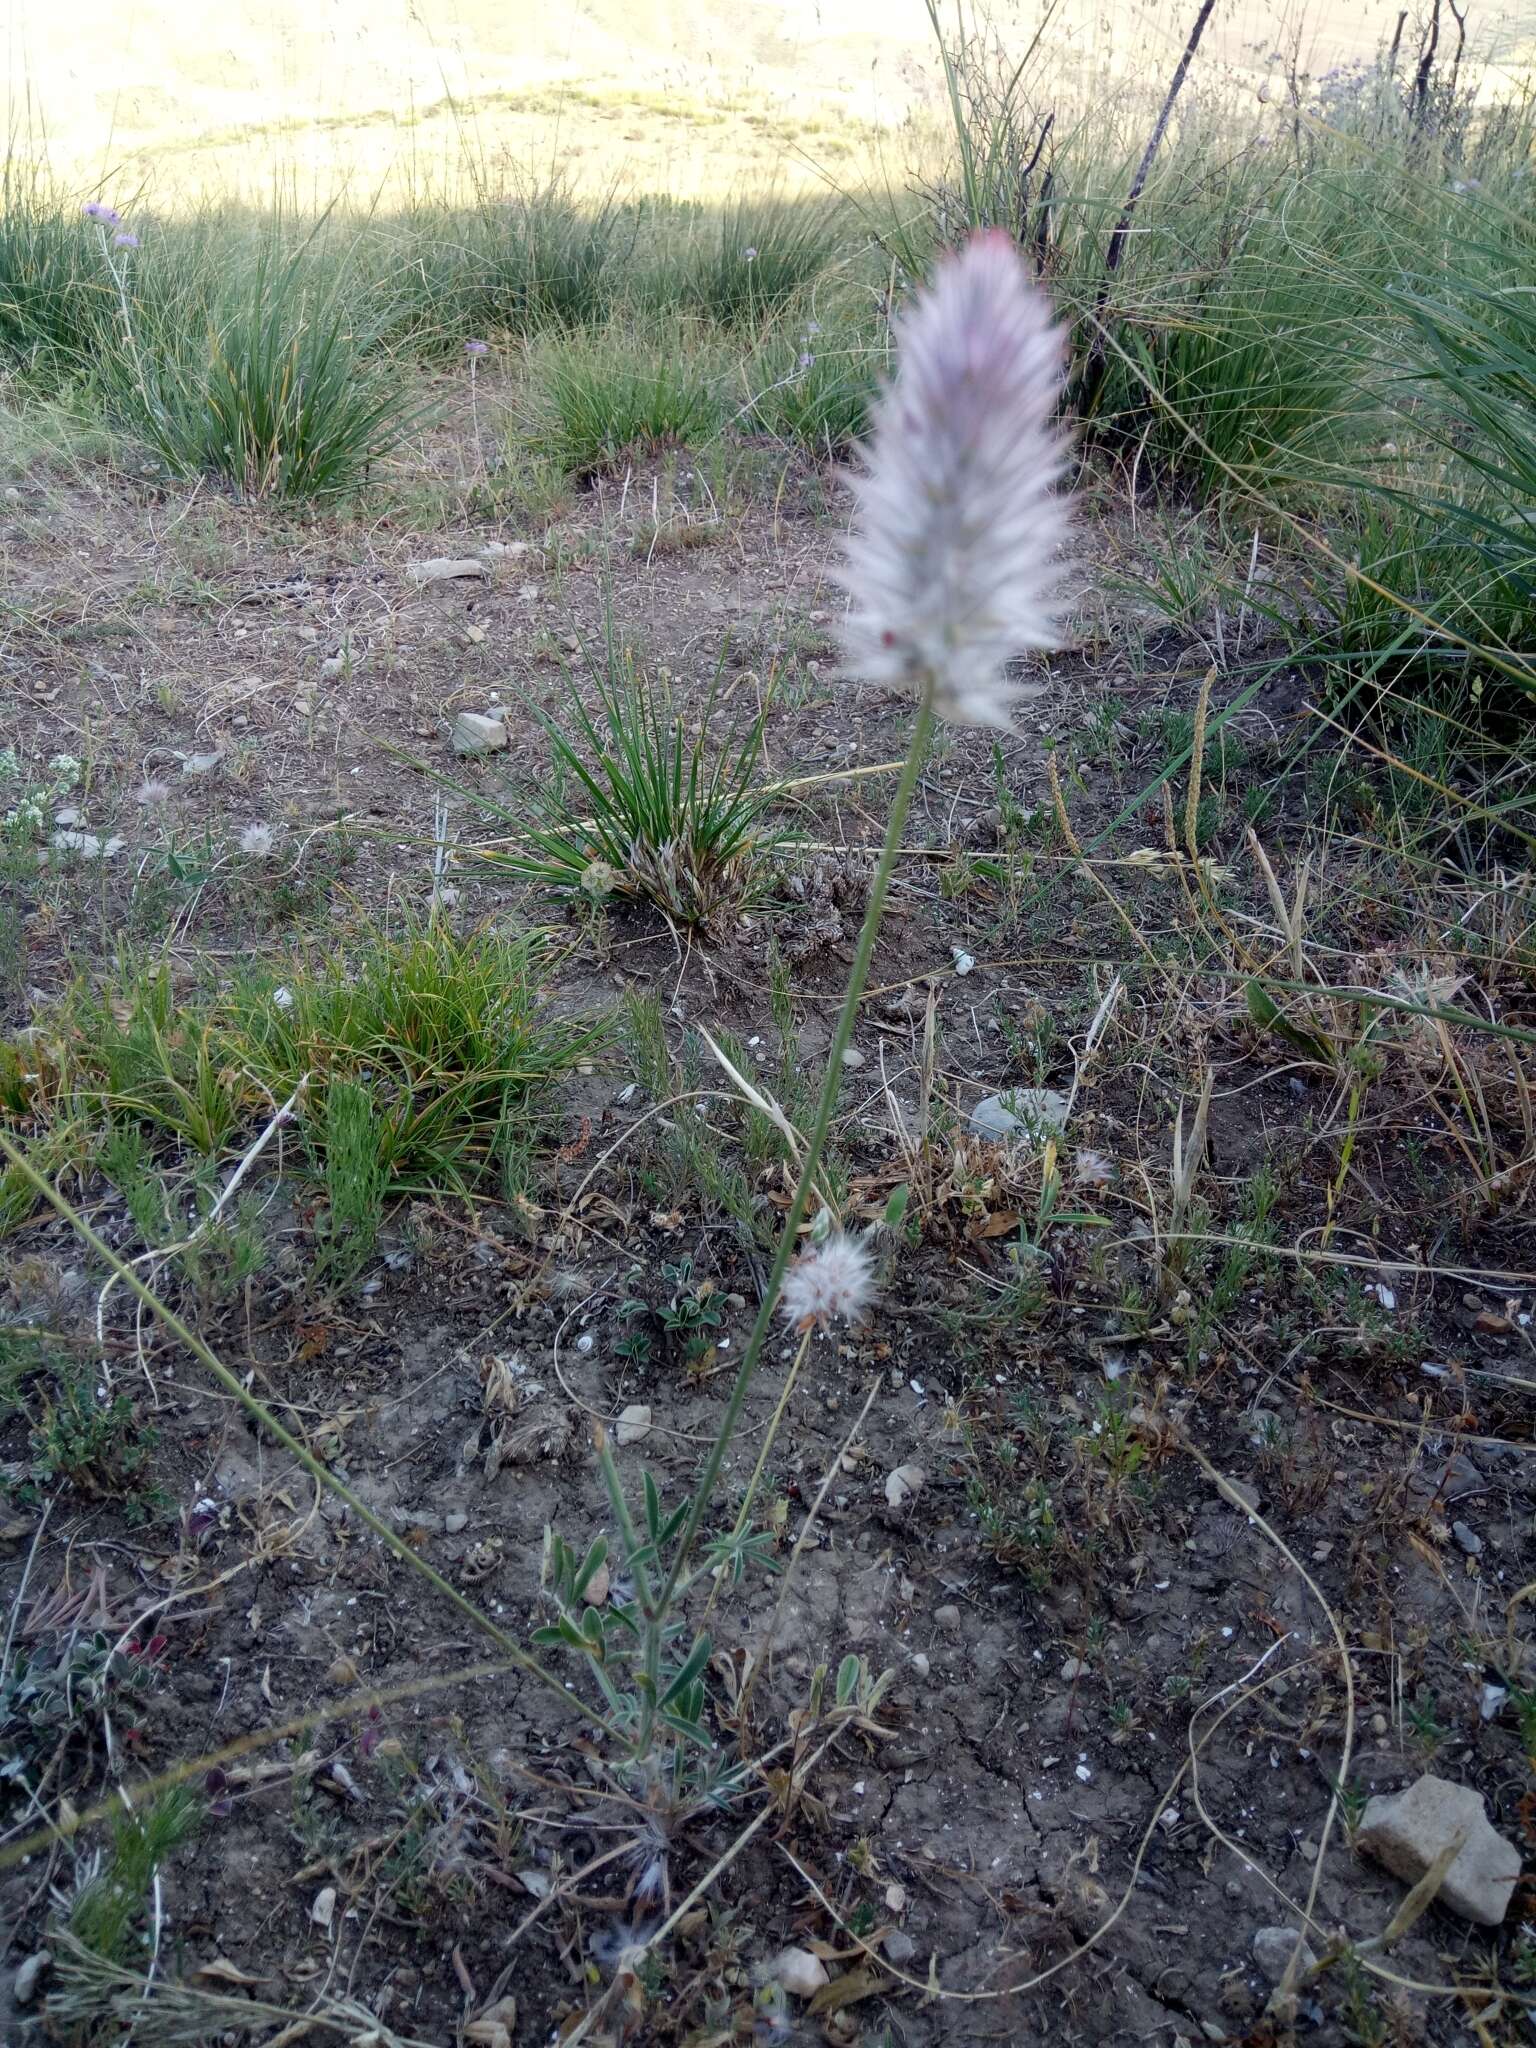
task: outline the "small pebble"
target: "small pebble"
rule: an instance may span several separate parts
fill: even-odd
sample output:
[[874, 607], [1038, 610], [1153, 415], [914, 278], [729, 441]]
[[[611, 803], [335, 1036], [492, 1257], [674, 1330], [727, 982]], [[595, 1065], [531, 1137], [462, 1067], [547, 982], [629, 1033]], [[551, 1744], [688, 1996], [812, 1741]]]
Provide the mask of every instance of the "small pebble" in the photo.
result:
[[934, 1616], [935, 1624], [941, 1629], [951, 1633], [958, 1633], [962, 1624], [961, 1612], [956, 1604], [944, 1604], [936, 1610]]
[[1459, 1520], [1452, 1523], [1452, 1535], [1456, 1543], [1467, 1555], [1475, 1557], [1481, 1554], [1484, 1548], [1483, 1539], [1464, 1522]]
[[453, 1535], [460, 1533], [467, 1527], [469, 1518], [467, 1513], [462, 1511], [456, 1511], [445, 1515], [444, 1526], [446, 1533]]
[[42, 1948], [26, 1959], [16, 1971], [12, 1986], [12, 1997], [16, 2006], [22, 2008], [29, 2006], [35, 1998], [42, 1976], [51, 1967], [52, 1959], [51, 1952]]

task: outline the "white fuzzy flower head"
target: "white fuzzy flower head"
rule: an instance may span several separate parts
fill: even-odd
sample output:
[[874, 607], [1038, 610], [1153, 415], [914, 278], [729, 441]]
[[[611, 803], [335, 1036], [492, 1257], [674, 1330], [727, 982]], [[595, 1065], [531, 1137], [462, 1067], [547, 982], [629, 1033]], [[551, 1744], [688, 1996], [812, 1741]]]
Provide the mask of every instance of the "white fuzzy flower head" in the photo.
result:
[[811, 1247], [786, 1270], [778, 1308], [798, 1331], [815, 1327], [825, 1331], [835, 1318], [852, 1324], [860, 1320], [874, 1296], [873, 1262], [864, 1241], [835, 1230], [820, 1245]]
[[861, 467], [849, 478], [859, 504], [841, 578], [851, 597], [843, 634], [850, 674], [919, 693], [931, 679], [936, 715], [955, 723], [1009, 729], [1022, 686], [1008, 678], [1006, 665], [1022, 653], [1057, 644], [1054, 598], [1069, 506], [1056, 487], [1065, 466], [1066, 440], [1053, 418], [1060, 394], [1064, 339], [1009, 236], [991, 230], [939, 261], [930, 284], [897, 320], [897, 373], [876, 404]]
[[274, 832], [269, 825], [254, 821], [242, 830], [238, 839], [238, 848], [242, 854], [254, 859], [265, 859], [272, 853], [275, 842]]
[[167, 802], [171, 794], [170, 786], [162, 780], [155, 778], [146, 778], [135, 792], [135, 800], [141, 805], [148, 808], [159, 807]]
[[1076, 1186], [1094, 1189], [1105, 1189], [1110, 1185], [1114, 1177], [1113, 1163], [1106, 1155], [1092, 1148], [1082, 1147], [1077, 1150], [1074, 1164], [1073, 1181]]

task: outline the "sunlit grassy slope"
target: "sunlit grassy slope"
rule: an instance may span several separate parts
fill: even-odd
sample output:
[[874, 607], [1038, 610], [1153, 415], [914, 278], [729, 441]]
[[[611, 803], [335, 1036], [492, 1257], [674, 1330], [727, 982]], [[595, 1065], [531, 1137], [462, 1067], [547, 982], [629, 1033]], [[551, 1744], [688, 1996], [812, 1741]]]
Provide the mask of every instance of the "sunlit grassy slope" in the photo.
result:
[[[266, 195], [278, 174], [301, 203], [386, 196], [400, 185], [459, 184], [467, 166], [547, 168], [556, 158], [585, 182], [708, 197], [769, 179], [789, 187], [868, 176], [895, 129], [932, 101], [936, 80], [925, 0], [226, 0], [78, 0], [63, 29], [54, 0], [3, 0], [5, 85], [13, 137], [46, 134], [53, 167], [72, 181], [152, 179], [160, 203], [199, 193]], [[1322, 0], [1284, 10], [1267, 0], [1226, 0], [1210, 30], [1200, 67], [1256, 89], [1293, 49], [1313, 72], [1371, 51], [1391, 30], [1397, 0]], [[1068, 81], [1134, 80], [1151, 89], [1169, 72], [1194, 9], [1173, 0], [1059, 0], [1046, 30], [1052, 70]], [[1011, 48], [1024, 48], [1039, 25], [1043, 0], [1002, 0], [988, 13]], [[1516, 64], [1518, 8], [1484, 9], [1474, 28]]]

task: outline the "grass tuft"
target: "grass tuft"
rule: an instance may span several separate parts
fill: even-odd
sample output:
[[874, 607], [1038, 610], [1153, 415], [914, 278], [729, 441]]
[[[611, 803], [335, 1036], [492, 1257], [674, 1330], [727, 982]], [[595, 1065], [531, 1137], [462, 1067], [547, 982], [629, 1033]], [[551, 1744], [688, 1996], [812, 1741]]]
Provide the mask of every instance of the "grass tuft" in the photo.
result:
[[755, 780], [762, 745], [763, 713], [717, 737], [718, 679], [694, 731], [689, 732], [665, 689], [641, 675], [632, 660], [610, 645], [606, 673], [594, 676], [595, 717], [573, 683], [568, 690], [565, 723], [535, 709], [551, 745], [552, 783], [528, 792], [525, 809], [496, 805], [497, 814], [519, 824], [518, 844], [494, 852], [494, 863], [571, 906], [645, 901], [684, 928], [705, 926], [751, 899], [761, 884], [765, 859], [781, 837], [764, 829], [767, 795]]

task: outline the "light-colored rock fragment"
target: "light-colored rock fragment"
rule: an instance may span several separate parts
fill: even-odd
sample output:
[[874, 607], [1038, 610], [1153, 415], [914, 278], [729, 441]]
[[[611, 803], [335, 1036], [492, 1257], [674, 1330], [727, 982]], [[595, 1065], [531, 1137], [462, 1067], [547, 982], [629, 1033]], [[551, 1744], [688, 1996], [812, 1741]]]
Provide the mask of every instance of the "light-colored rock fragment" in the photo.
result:
[[12, 1997], [16, 2006], [21, 2009], [29, 2006], [35, 1998], [42, 1976], [51, 1967], [52, 1959], [51, 1952], [46, 1949], [40, 1949], [26, 1959], [17, 1969], [12, 1984]]
[[888, 1504], [893, 1507], [899, 1507], [920, 1492], [926, 1480], [925, 1469], [915, 1464], [905, 1464], [888, 1473], [885, 1483], [885, 1496]]
[[1252, 1949], [1255, 1965], [1262, 1976], [1272, 1985], [1280, 1984], [1290, 1965], [1293, 1953], [1299, 1942], [1301, 1949], [1299, 1973], [1305, 1974], [1316, 1967], [1316, 1955], [1295, 1930], [1277, 1926], [1258, 1929], [1253, 1938]]
[[502, 719], [474, 712], [461, 712], [455, 716], [452, 732], [452, 743], [455, 753], [461, 756], [482, 756], [505, 748], [508, 744], [508, 730]]
[[970, 1114], [970, 1128], [973, 1134], [998, 1139], [1018, 1137], [1037, 1141], [1063, 1134], [1068, 1108], [1067, 1100], [1058, 1090], [1022, 1088], [987, 1096], [976, 1104]]
[[1357, 1839], [1359, 1847], [1411, 1886], [1421, 1878], [1448, 1844], [1460, 1837], [1462, 1846], [1448, 1868], [1437, 1896], [1438, 1902], [1468, 1921], [1491, 1927], [1502, 1923], [1521, 1868], [1520, 1852], [1492, 1827], [1478, 1791], [1426, 1773], [1401, 1793], [1375, 1796], [1367, 1803]]
[[442, 557], [407, 564], [407, 572], [413, 582], [421, 586], [462, 578], [478, 578], [487, 575], [487, 563], [479, 557], [457, 558]]
[[775, 1981], [787, 1992], [796, 1997], [809, 1998], [829, 1981], [828, 1973], [822, 1961], [807, 1949], [791, 1946], [782, 1950], [769, 1966], [768, 1974], [771, 1981]]
[[652, 1423], [652, 1411], [647, 1404], [630, 1404], [620, 1414], [617, 1421], [616, 1433], [619, 1444], [625, 1446], [641, 1441], [650, 1434]]

